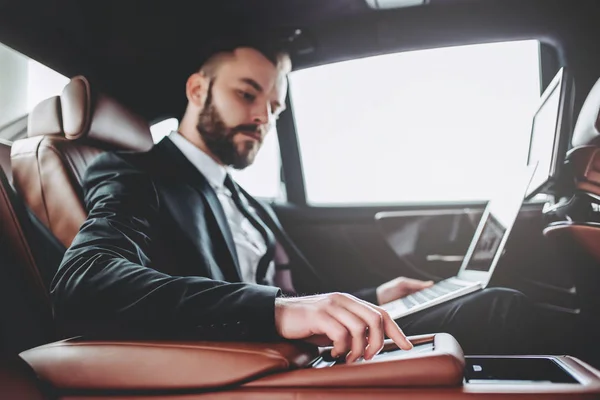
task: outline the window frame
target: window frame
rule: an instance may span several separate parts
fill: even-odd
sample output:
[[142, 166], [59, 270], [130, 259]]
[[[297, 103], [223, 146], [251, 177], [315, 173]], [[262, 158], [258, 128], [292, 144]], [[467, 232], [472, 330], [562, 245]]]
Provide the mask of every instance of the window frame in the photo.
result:
[[[380, 209], [424, 209], [472, 207], [477, 208], [484, 206], [486, 202], [477, 200], [469, 201], [434, 201], [390, 203], [342, 204], [344, 205], [310, 204], [307, 200], [306, 187], [299, 145], [298, 133], [296, 128], [294, 112], [291, 102], [291, 95], [292, 89], [288, 82], [288, 90], [286, 101], [287, 111], [282, 114], [277, 123], [282, 165], [282, 178], [288, 206], [315, 209], [331, 209], [336, 208], [369, 210]], [[348, 59], [355, 59], [388, 54], [468, 45], [527, 40], [537, 40], [540, 44], [540, 96], [546, 88], [559, 68], [566, 65], [564, 54], [556, 43], [551, 43], [543, 37], [530, 36], [526, 37], [511, 38], [503, 37], [497, 40], [465, 41], [450, 44], [446, 43], [425, 45], [417, 47], [395, 47], [362, 55], [358, 54]], [[294, 71], [328, 64], [328, 62], [317, 63], [313, 62], [305, 66], [294, 66]], [[523, 202], [527, 204], [537, 204], [544, 203], [546, 199], [534, 198]], [[336, 62], [341, 60], [330, 60]]]

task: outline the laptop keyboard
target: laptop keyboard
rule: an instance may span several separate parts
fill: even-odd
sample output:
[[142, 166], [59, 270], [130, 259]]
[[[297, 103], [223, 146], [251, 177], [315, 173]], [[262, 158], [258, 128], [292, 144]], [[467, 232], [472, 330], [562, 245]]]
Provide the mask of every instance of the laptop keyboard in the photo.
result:
[[409, 309], [423, 303], [437, 298], [472, 284], [471, 282], [462, 282], [454, 280], [451, 281], [447, 280], [439, 281], [431, 287], [414, 293], [401, 299], [405, 306]]

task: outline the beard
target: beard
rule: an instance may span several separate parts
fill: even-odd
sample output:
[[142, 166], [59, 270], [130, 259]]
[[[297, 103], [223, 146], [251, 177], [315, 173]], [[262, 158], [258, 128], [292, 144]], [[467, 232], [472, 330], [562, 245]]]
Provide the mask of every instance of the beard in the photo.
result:
[[250, 140], [241, 142], [237, 147], [234, 141], [234, 137], [238, 134], [243, 134], [243, 132], [255, 133], [259, 131], [259, 126], [255, 124], [240, 125], [234, 128], [228, 127], [223, 120], [219, 112], [212, 101], [212, 90], [213, 82], [211, 81], [209, 85], [207, 98], [203, 108], [200, 113], [198, 119], [197, 130], [207, 147], [212, 153], [216, 157], [225, 165], [230, 166], [236, 169], [243, 169], [252, 164], [260, 147], [261, 143], [256, 144]]

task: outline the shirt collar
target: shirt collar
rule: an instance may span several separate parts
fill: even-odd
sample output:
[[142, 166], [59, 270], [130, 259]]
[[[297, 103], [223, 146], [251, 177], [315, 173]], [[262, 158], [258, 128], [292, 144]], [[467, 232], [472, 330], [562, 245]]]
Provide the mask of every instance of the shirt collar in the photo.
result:
[[220, 189], [224, 186], [224, 181], [228, 172], [226, 167], [217, 163], [216, 161], [189, 141], [177, 131], [173, 131], [169, 134], [169, 138], [173, 143], [184, 155], [205, 177], [214, 189]]

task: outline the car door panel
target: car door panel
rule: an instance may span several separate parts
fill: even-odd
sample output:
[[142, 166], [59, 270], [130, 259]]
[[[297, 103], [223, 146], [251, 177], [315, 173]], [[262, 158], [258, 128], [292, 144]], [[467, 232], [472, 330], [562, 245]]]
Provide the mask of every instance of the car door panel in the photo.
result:
[[461, 208], [455, 209], [449, 208], [436, 210], [419, 210], [380, 212], [375, 215], [375, 223], [379, 226], [385, 240], [395, 252], [397, 256], [408, 264], [426, 279], [437, 279], [450, 277], [457, 273], [461, 265], [482, 212], [482, 208]]
[[[398, 276], [438, 280], [455, 275], [459, 269], [483, 212], [483, 205], [475, 205], [439, 208], [363, 207], [301, 207], [279, 204], [274, 207], [286, 231], [319, 273], [328, 290], [352, 291], [367, 287], [373, 287]], [[537, 304], [561, 312], [578, 313], [576, 292], [567, 262], [560, 257], [560, 252], [541, 234], [545, 224], [542, 213], [542, 204], [526, 204], [522, 209], [510, 235], [503, 255], [488, 286], [507, 287], [522, 291]]]
[[275, 207], [283, 225], [290, 236], [309, 260], [322, 275], [327, 287], [333, 290], [353, 290], [369, 286], [374, 286], [398, 276], [407, 276], [419, 279], [439, 279], [454, 275], [460, 266], [460, 262], [440, 258], [439, 254], [464, 255], [475, 229], [473, 213], [481, 215], [481, 209], [435, 209], [411, 211], [388, 209], [383, 211], [373, 208], [338, 208], [304, 208], [280, 205]]

